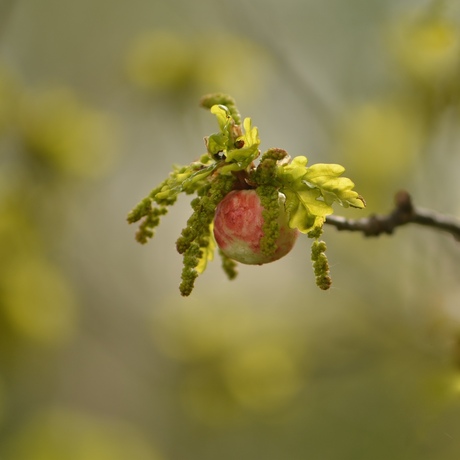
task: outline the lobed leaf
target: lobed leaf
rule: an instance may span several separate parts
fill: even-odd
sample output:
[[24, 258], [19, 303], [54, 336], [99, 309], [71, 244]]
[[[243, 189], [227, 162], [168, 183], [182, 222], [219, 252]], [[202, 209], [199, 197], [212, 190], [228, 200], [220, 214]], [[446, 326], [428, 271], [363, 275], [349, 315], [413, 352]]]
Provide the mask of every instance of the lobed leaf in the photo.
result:
[[297, 228], [304, 233], [308, 233], [314, 228], [322, 225], [326, 216], [333, 213], [332, 203], [336, 202], [345, 207], [352, 206], [361, 208], [365, 206], [364, 200], [353, 189], [355, 184], [348, 178], [340, 177], [345, 170], [341, 165], [333, 164], [317, 164], [307, 167], [308, 159], [304, 156], [297, 156], [289, 164], [279, 165], [277, 177], [282, 186], [280, 190], [286, 197], [286, 207], [290, 216], [289, 224], [293, 228]]
[[232, 118], [228, 109], [226, 106], [220, 104], [216, 104], [211, 107], [210, 111], [216, 116], [220, 129], [221, 132], [224, 132], [228, 130], [229, 123], [231, 122]]
[[211, 155], [215, 155], [219, 153], [227, 150], [228, 142], [229, 144], [228, 134], [221, 133], [217, 133], [209, 136], [206, 140], [206, 146], [207, 150]]
[[[252, 126], [250, 117], [244, 120], [244, 129], [241, 136], [241, 127], [235, 125], [235, 121], [230, 114], [229, 110], [224, 105], [215, 105], [211, 107], [211, 112], [216, 115], [219, 124], [220, 132], [209, 136], [206, 140], [207, 150], [212, 155], [222, 152], [225, 163], [220, 165], [219, 173], [224, 174], [228, 174], [248, 168], [251, 164], [259, 155], [259, 148], [260, 141], [257, 128]], [[242, 148], [237, 148], [238, 141], [242, 141]]]
[[288, 189], [284, 189], [282, 193], [286, 196], [285, 206], [289, 216], [289, 226], [292, 228], [296, 228], [303, 233], [308, 233], [313, 228], [318, 225], [322, 225], [323, 221], [313, 214], [305, 204], [305, 200], [302, 201], [298, 193]]
[[306, 173], [303, 178], [304, 183], [311, 187], [317, 187], [321, 192], [321, 194], [327, 204], [331, 205], [336, 201], [344, 207], [352, 206], [359, 208], [365, 208], [364, 200], [353, 189], [355, 185], [349, 178], [339, 176], [344, 173], [345, 169], [343, 166], [335, 164], [315, 164], [308, 168]]

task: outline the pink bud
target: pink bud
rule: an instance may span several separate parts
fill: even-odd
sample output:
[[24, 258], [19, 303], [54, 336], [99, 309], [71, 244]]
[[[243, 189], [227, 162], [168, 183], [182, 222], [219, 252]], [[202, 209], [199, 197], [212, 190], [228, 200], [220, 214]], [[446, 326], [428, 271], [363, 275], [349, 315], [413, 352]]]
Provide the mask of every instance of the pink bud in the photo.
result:
[[214, 224], [214, 235], [218, 245], [226, 256], [244, 264], [260, 265], [277, 260], [289, 253], [293, 247], [297, 238], [298, 231], [289, 227], [287, 214], [284, 207], [284, 196], [279, 193], [279, 200], [280, 214], [278, 220], [280, 228], [280, 234], [276, 242], [276, 250], [274, 254], [268, 255], [261, 251], [260, 243], [263, 236], [264, 219], [262, 214], [264, 210], [256, 190], [234, 190], [226, 195], [224, 199], [220, 202], [216, 210]]

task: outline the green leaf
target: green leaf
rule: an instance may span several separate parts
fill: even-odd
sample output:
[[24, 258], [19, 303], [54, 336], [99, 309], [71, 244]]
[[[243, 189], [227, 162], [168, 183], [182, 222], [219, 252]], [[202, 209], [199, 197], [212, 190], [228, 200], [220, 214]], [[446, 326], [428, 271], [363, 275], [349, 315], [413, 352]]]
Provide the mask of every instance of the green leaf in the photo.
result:
[[213, 236], [213, 223], [211, 223], [210, 228], [210, 232], [208, 242], [209, 240], [209, 244], [205, 247], [201, 247], [202, 255], [199, 260], [198, 264], [195, 268], [198, 274], [202, 274], [205, 270], [207, 266], [208, 262], [212, 261], [214, 259], [214, 255], [216, 246], [216, 243]]
[[292, 228], [296, 228], [303, 233], [307, 233], [317, 226], [322, 226], [325, 216], [332, 213], [333, 210], [323, 201], [319, 201], [318, 198], [320, 195], [319, 191], [313, 189], [303, 190], [293, 190], [285, 187], [282, 192], [286, 197], [285, 207], [289, 215], [289, 226]]
[[278, 166], [277, 178], [282, 185], [279, 190], [286, 196], [286, 208], [289, 214], [289, 223], [292, 228], [298, 228], [302, 233], [307, 233], [314, 228], [322, 225], [326, 216], [333, 213], [332, 203], [337, 202], [343, 206], [365, 207], [364, 201], [353, 189], [355, 184], [348, 178], [340, 177], [345, 170], [341, 165], [333, 164], [317, 164], [307, 167], [307, 157], [300, 156], [295, 158], [288, 164]]
[[236, 140], [243, 140], [244, 144], [243, 148], [229, 150], [226, 155], [226, 162], [231, 163], [235, 163], [239, 166], [236, 168], [231, 168], [231, 170], [239, 170], [246, 169], [260, 154], [258, 147], [260, 143], [260, 139], [258, 135], [258, 131], [256, 127], [251, 127], [251, 118], [246, 118], [244, 121], [244, 134]]
[[339, 177], [346, 170], [343, 166], [335, 164], [315, 164], [308, 168], [306, 173], [302, 179], [304, 183], [311, 187], [317, 187], [320, 191], [326, 203], [331, 205], [336, 201], [344, 207], [352, 206], [359, 208], [365, 208], [365, 201], [353, 189], [355, 185], [349, 178]]
[[299, 156], [294, 158], [289, 164], [284, 165], [280, 165], [278, 175], [283, 183], [289, 184], [293, 184], [303, 177], [307, 171], [306, 163], [307, 165], [307, 158], [303, 156]]
[[[226, 175], [234, 171], [239, 171], [248, 168], [254, 160], [258, 157], [260, 153], [258, 148], [260, 141], [257, 128], [252, 126], [250, 118], [246, 118], [243, 123], [244, 129], [235, 125], [235, 121], [231, 116], [227, 108], [221, 105], [215, 105], [211, 107], [211, 112], [216, 115], [221, 132], [209, 136], [206, 140], [207, 149], [211, 156], [221, 152], [225, 159], [225, 164], [219, 164], [219, 173]], [[242, 142], [242, 149], [234, 147], [239, 144], [238, 140]], [[242, 136], [237, 136], [242, 132]]]
[[236, 162], [244, 163], [249, 165], [258, 155], [258, 151], [257, 146], [252, 146], [246, 148], [246, 147], [239, 149], [233, 149], [228, 152], [226, 158], [226, 162], [231, 163], [238, 163]]
[[309, 179], [318, 178], [319, 181], [323, 177], [337, 177], [341, 175], [346, 170], [343, 166], [336, 164], [325, 164], [319, 163], [311, 166], [307, 168], [307, 174]]
[[206, 140], [206, 145], [208, 152], [212, 155], [222, 152], [226, 151], [228, 144], [228, 134], [221, 133], [217, 133], [209, 136]]
[[297, 190], [296, 193], [300, 202], [304, 207], [308, 209], [310, 213], [316, 216], [323, 217], [333, 213], [332, 207], [325, 202], [326, 201], [321, 200], [321, 196], [319, 191], [315, 189], [311, 189], [307, 187], [303, 190]]
[[213, 105], [210, 110], [216, 116], [220, 131], [220, 132], [211, 135], [205, 139], [207, 149], [210, 154], [214, 155], [220, 152], [227, 154], [227, 150], [235, 148], [233, 144], [235, 139], [238, 134], [235, 134], [235, 121], [231, 116], [229, 110], [224, 105]]
[[216, 115], [217, 119], [221, 132], [227, 131], [228, 127], [228, 126], [232, 119], [230, 115], [229, 110], [223, 105], [218, 104], [220, 105], [215, 105], [211, 107], [210, 111], [215, 115]]
[[243, 123], [244, 129], [244, 133], [245, 133], [242, 137], [245, 143], [245, 147], [259, 146], [260, 142], [260, 140], [257, 127], [252, 127], [252, 122], [250, 118], [245, 118]]

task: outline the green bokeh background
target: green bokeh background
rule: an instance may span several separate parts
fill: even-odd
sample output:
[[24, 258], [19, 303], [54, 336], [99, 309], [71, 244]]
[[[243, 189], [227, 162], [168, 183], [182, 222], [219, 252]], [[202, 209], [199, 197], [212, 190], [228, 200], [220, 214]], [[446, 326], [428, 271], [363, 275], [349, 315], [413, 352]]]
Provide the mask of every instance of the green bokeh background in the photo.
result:
[[187, 164], [204, 153], [203, 137], [216, 130], [214, 117], [197, 107], [202, 94], [219, 90], [235, 96], [243, 116], [250, 116], [262, 136], [262, 148], [283, 147], [293, 156], [306, 155], [310, 162], [342, 163], [369, 205], [365, 211], [337, 209], [337, 213], [352, 217], [389, 212], [395, 191], [407, 188], [418, 205], [459, 216], [460, 124], [460, 7], [456, 1], [360, 0], [210, 1], [0, 0], [0, 458], [7, 460], [84, 460], [345, 459], [458, 460], [460, 453], [460, 246], [448, 235], [412, 226], [374, 240], [325, 228], [334, 287], [326, 293], [316, 288], [309, 258], [309, 242], [302, 238], [286, 258], [262, 267], [240, 266], [238, 279], [228, 282], [216, 259], [199, 279], [190, 299], [179, 297], [181, 259], [173, 246], [190, 213], [189, 197], [183, 197], [164, 219], [154, 239], [146, 246], [138, 245], [125, 219], [129, 210], [168, 174], [173, 164]]

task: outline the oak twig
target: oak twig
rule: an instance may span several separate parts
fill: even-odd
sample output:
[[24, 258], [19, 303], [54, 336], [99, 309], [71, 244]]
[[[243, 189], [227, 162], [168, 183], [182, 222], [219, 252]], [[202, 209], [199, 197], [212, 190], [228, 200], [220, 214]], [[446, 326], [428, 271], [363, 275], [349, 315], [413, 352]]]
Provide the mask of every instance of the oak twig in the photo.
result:
[[399, 191], [395, 197], [395, 207], [392, 212], [387, 215], [372, 215], [368, 217], [357, 219], [347, 219], [341, 216], [327, 216], [326, 223], [335, 227], [339, 230], [362, 232], [366, 237], [378, 236], [382, 234], [392, 234], [397, 227], [412, 223], [421, 225], [447, 232], [453, 235], [456, 240], [460, 242], [460, 220], [452, 217], [441, 214], [435, 211], [417, 207], [413, 205], [410, 194], [406, 191]]

